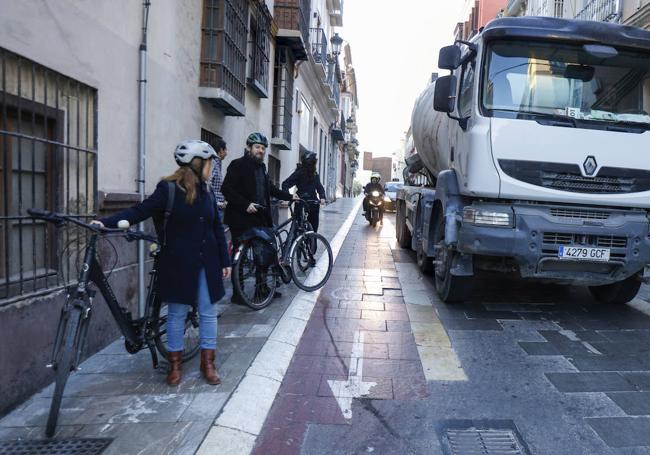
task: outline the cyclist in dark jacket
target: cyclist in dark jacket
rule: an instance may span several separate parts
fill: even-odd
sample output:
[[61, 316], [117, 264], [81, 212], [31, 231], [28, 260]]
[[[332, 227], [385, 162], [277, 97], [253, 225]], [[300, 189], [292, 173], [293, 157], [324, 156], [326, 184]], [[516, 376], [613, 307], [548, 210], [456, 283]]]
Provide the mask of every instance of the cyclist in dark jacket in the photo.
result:
[[198, 307], [201, 354], [201, 372], [209, 384], [215, 385], [221, 382], [214, 364], [217, 336], [217, 313], [215, 303], [225, 295], [222, 277], [230, 277], [230, 263], [222, 224], [218, 215], [216, 201], [207, 184], [211, 174], [212, 160], [217, 154], [210, 145], [201, 141], [194, 140], [183, 142], [177, 146], [174, 155], [179, 167], [176, 172], [159, 183], [154, 193], [140, 204], [94, 223], [115, 227], [120, 220], [127, 220], [132, 226], [152, 217], [161, 220], [166, 210], [170, 191], [168, 182], [175, 182], [173, 205], [164, 234], [158, 233], [165, 238], [158, 260], [157, 292], [160, 299], [167, 303], [167, 333], [170, 369], [167, 379], [168, 385], [178, 385], [181, 380], [181, 365], [186, 317], [190, 306]]
[[[278, 199], [290, 201], [293, 195], [277, 188], [269, 179], [264, 162], [268, 140], [262, 133], [254, 132], [249, 135], [246, 142], [247, 148], [244, 156], [235, 160], [230, 163], [221, 189], [227, 201], [225, 212], [224, 222], [229, 226], [232, 238], [233, 254], [235, 254], [240, 244], [242, 236], [249, 230], [253, 228], [273, 227], [271, 211], [271, 196]], [[232, 299], [233, 303], [242, 303], [242, 297], [234, 291]], [[280, 293], [276, 291], [274, 296], [281, 297]], [[262, 280], [262, 276], [258, 276], [258, 280]], [[237, 289], [233, 285], [233, 290]]]
[[318, 231], [319, 221], [319, 212], [318, 197], [320, 197], [320, 202], [324, 203], [326, 199], [325, 189], [321, 183], [316, 169], [317, 157], [316, 153], [312, 152], [305, 152], [301, 158], [301, 162], [296, 169], [282, 184], [282, 190], [288, 191], [295, 186], [297, 190], [296, 194], [303, 199], [312, 202], [309, 206], [308, 220], [313, 227], [314, 231]]

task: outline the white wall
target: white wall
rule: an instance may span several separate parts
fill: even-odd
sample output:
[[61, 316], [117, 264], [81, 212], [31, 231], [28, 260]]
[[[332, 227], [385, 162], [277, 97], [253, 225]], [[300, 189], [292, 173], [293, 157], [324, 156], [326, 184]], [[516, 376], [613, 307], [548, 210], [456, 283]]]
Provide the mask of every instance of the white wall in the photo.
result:
[[[136, 0], [59, 0], [55, 3], [36, 0], [3, 2], [0, 18], [0, 46], [98, 89], [98, 190], [128, 192], [136, 190], [137, 164], [138, 49], [141, 35], [142, 3]], [[231, 153], [228, 160], [241, 156], [246, 136], [252, 131], [260, 130], [271, 136], [272, 98], [261, 99], [248, 90], [246, 97], [246, 118], [223, 117], [223, 113], [198, 99], [200, 59], [202, 0], [155, 0], [150, 7], [148, 46], [147, 109], [147, 191], [151, 191], [161, 176], [172, 172], [175, 166], [172, 156], [175, 145], [182, 139], [200, 137], [201, 126], [222, 136], [228, 142]], [[272, 93], [274, 49], [271, 45], [269, 97]], [[272, 12], [273, 0], [266, 0]]]

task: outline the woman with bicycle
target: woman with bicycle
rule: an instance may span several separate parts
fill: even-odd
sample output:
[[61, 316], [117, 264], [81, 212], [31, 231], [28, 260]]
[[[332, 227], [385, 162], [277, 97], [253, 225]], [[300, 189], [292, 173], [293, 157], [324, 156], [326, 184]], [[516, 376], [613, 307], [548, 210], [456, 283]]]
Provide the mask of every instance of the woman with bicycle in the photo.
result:
[[309, 203], [308, 212], [308, 220], [312, 227], [314, 232], [318, 232], [319, 222], [319, 205], [318, 196], [320, 196], [320, 203], [324, 203], [326, 199], [325, 189], [321, 183], [317, 169], [317, 157], [316, 153], [307, 151], [301, 156], [301, 162], [296, 169], [282, 184], [282, 190], [289, 191], [293, 186], [297, 187], [297, 195], [302, 199]]
[[[149, 218], [155, 219], [158, 238], [162, 240], [158, 265], [157, 291], [161, 300], [168, 303], [167, 332], [170, 369], [165, 382], [173, 386], [180, 384], [184, 333], [186, 318], [190, 307], [198, 307], [201, 354], [201, 372], [208, 383], [214, 385], [222, 382], [214, 365], [217, 334], [217, 315], [215, 303], [225, 295], [223, 279], [230, 277], [231, 269], [223, 228], [218, 214], [216, 201], [207, 184], [211, 176], [213, 160], [218, 155], [209, 144], [198, 140], [189, 140], [181, 143], [175, 148], [174, 157], [179, 167], [173, 174], [162, 179], [151, 196], [136, 206], [94, 223], [115, 228], [120, 220], [127, 220], [132, 226]], [[164, 229], [160, 226], [164, 216]]]

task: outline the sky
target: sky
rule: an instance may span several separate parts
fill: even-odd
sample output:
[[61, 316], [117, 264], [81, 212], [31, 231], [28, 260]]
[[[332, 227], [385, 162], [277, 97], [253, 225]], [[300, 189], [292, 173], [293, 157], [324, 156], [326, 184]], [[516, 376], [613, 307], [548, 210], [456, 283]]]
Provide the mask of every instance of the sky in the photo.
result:
[[344, 0], [343, 28], [338, 32], [350, 45], [358, 84], [359, 108], [357, 115], [359, 150], [373, 152], [374, 156], [389, 156], [397, 149], [401, 148], [401, 142], [409, 126], [412, 108], [417, 97], [427, 85], [432, 72], [437, 72], [437, 58], [440, 47], [453, 44], [453, 31], [456, 24], [460, 21], [464, 0]]

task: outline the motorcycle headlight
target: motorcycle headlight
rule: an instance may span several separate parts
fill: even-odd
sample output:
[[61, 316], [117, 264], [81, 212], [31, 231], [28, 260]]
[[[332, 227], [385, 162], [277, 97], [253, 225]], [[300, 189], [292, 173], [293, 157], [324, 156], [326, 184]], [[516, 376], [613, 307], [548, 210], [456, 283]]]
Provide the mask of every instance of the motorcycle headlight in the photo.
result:
[[504, 207], [503, 211], [497, 211], [493, 209], [483, 209], [479, 207], [470, 206], [463, 208], [463, 222], [470, 224], [487, 226], [514, 227], [514, 217], [512, 211], [508, 208]]
[[377, 197], [381, 194], [379, 192], [375, 190], [376, 191], [372, 191], [371, 194], [371, 196], [376, 197]]

